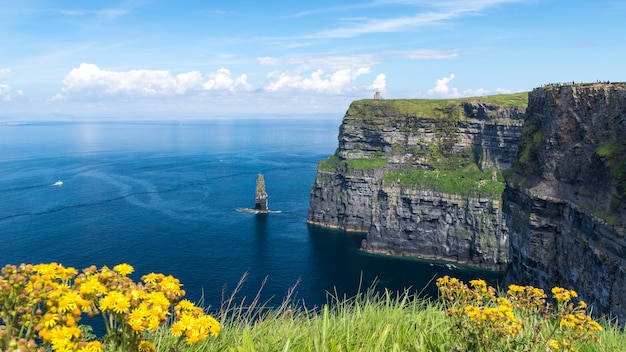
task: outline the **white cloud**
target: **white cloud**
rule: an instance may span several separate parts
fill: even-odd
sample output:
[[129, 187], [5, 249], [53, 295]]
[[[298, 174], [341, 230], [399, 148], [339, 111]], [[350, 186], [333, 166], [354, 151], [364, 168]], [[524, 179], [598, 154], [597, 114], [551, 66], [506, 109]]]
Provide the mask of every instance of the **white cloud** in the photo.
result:
[[378, 91], [380, 92], [385, 91], [386, 87], [386, 75], [384, 74], [378, 74], [372, 84], [373, 85], [366, 87], [372, 90]]
[[509, 94], [513, 93], [513, 91], [509, 89], [503, 88], [496, 88], [495, 92], [497, 93], [495, 94]]
[[134, 97], [171, 96], [193, 94], [203, 91], [210, 90], [235, 91], [252, 89], [248, 82], [245, 74], [233, 79], [229, 70], [225, 69], [220, 69], [213, 73], [208, 74], [208, 80], [205, 80], [200, 72], [194, 71], [183, 73], [174, 76], [167, 70], [145, 70], [113, 71], [103, 70], [93, 64], [82, 63], [78, 68], [73, 68], [62, 81], [63, 87], [60, 94], [56, 95], [52, 100], [58, 100], [70, 97], [99, 96], [123, 96]]
[[308, 77], [304, 77], [297, 73], [293, 74], [285, 72], [281, 73], [274, 72], [269, 74], [268, 79], [272, 81], [265, 86], [265, 90], [273, 92], [287, 89], [310, 92], [329, 94], [339, 94], [347, 92], [353, 89], [351, 83], [358, 77], [364, 74], [369, 74], [370, 70], [367, 66], [362, 68], [337, 70], [333, 73], [326, 73], [321, 69], [314, 71]]
[[456, 77], [453, 72], [449, 77], [445, 77], [437, 80], [434, 88], [428, 90], [428, 95], [433, 96], [442, 97], [450, 97], [452, 98], [460, 96], [457, 88], [450, 88], [449, 83]]
[[472, 96], [481, 96], [488, 95], [489, 93], [489, 91], [485, 89], [481, 88], [477, 88], [479, 89], [468, 89], [464, 90], [461, 94], [461, 96], [467, 97]]
[[176, 94], [180, 95], [184, 94], [188, 91], [198, 90], [202, 85], [203, 78], [201, 73], [197, 71], [190, 71], [192, 72], [177, 74], [175, 81], [174, 90]]
[[9, 86], [4, 84], [0, 84], [0, 100], [5, 101], [11, 101], [10, 88]]
[[441, 78], [437, 80], [434, 88], [428, 90], [428, 96], [436, 98], [452, 98], [469, 97], [482, 96], [496, 94], [508, 94], [513, 91], [507, 89], [501, 88], [497, 88], [494, 92], [483, 88], [473, 89], [466, 89], [461, 92], [455, 87], [451, 87], [450, 82], [455, 78], [455, 74], [453, 72], [450, 76]]
[[0, 68], [0, 100], [6, 102], [11, 101], [15, 98], [23, 95], [23, 90], [18, 90], [14, 91], [9, 85], [2, 82], [9, 78], [11, 74], [11, 70], [7, 68]]
[[209, 80], [203, 84], [203, 88], [207, 90], [228, 90], [232, 92], [237, 91], [249, 91], [253, 89], [252, 85], [247, 82], [247, 75], [244, 74], [240, 76], [233, 80], [231, 77], [231, 72], [227, 69], [223, 68], [217, 70], [217, 72], [209, 74]]

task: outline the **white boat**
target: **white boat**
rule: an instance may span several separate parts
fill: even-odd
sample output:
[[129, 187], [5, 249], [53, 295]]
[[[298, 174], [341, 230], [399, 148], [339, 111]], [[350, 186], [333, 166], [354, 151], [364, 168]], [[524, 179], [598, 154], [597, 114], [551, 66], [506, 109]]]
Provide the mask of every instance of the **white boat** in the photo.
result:
[[62, 186], [63, 184], [64, 183], [60, 180], [56, 181], [53, 185], [54, 186]]

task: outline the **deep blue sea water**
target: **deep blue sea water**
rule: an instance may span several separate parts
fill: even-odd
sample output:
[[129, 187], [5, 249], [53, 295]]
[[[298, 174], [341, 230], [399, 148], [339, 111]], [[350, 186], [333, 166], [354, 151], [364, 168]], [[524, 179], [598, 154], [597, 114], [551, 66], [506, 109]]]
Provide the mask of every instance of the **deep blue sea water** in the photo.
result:
[[[433, 277], [449, 274], [465, 279], [484, 277], [494, 284], [500, 275], [482, 271], [448, 268], [444, 265], [416, 260], [368, 255], [358, 251], [361, 236], [306, 225], [310, 188], [315, 179], [316, 163], [335, 151], [340, 120], [245, 119], [188, 123], [169, 122], [139, 123], [128, 122], [0, 124], [0, 265], [56, 261], [80, 269], [90, 265], [109, 266], [124, 262], [136, 267], [135, 279], [150, 272], [170, 274], [180, 279], [190, 299], [197, 300], [203, 296], [205, 305], [218, 307], [222, 301], [222, 292], [230, 293], [244, 273], [249, 273], [246, 282], [238, 297], [250, 301], [267, 277], [262, 293], [263, 299], [278, 304], [290, 288], [299, 280], [295, 298], [304, 301], [309, 308], [327, 302], [327, 291], [352, 296], [361, 285], [366, 287], [376, 280], [379, 286], [397, 290], [407, 287], [433, 294], [435, 285], [426, 286]], [[253, 207], [257, 173], [264, 173], [271, 209], [282, 212], [263, 215], [236, 212], [237, 207]], [[59, 179], [63, 186], [52, 186]]]

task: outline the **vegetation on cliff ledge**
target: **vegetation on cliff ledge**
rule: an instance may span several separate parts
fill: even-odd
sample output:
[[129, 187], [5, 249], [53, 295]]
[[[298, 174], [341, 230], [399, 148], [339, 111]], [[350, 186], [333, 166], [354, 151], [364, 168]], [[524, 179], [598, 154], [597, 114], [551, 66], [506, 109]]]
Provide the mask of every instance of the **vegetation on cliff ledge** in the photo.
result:
[[597, 148], [596, 153], [603, 161], [609, 170], [612, 178], [615, 182], [619, 192], [616, 197], [626, 201], [626, 139], [616, 140], [602, 145]]
[[538, 169], [539, 164], [538, 157], [543, 140], [543, 131], [540, 125], [538, 125], [535, 121], [527, 120], [524, 124], [520, 140], [518, 157], [513, 166], [514, 171], [523, 175], [530, 175], [540, 171]]
[[408, 188], [426, 188], [450, 194], [463, 195], [473, 194], [491, 198], [499, 198], [504, 190], [504, 180], [501, 171], [495, 168], [481, 170], [474, 160], [474, 156], [470, 150], [463, 150], [455, 152], [449, 151], [443, 146], [431, 145], [427, 148], [411, 151], [415, 156], [424, 160], [425, 167], [407, 167], [390, 170], [383, 178], [383, 186], [388, 186], [397, 183]]
[[337, 172], [344, 170], [367, 171], [377, 169], [386, 170], [382, 179], [382, 186], [389, 186], [397, 182], [404, 187], [417, 189], [426, 188], [450, 194], [463, 195], [471, 194], [491, 198], [499, 198], [504, 190], [504, 180], [502, 172], [494, 168], [481, 171], [472, 160], [471, 153], [464, 151], [450, 153], [446, 156], [440, 155], [436, 148], [431, 148], [430, 152], [420, 152], [414, 151], [415, 155], [426, 156], [430, 161], [428, 168], [408, 166], [404, 167], [390, 166], [386, 158], [381, 157], [352, 159], [344, 161], [335, 155], [319, 162], [318, 167], [320, 171]]
[[417, 168], [408, 169], [406, 172], [400, 173], [392, 172], [385, 175], [383, 185], [388, 186], [394, 183], [398, 183], [402, 186], [412, 188], [421, 187], [438, 191], [449, 194], [466, 195], [471, 194], [491, 198], [499, 198], [503, 192], [505, 187], [502, 172], [496, 169], [482, 171], [474, 164], [470, 164], [458, 170], [432, 170]]
[[350, 170], [354, 170], [363, 171], [372, 170], [386, 166], [388, 162], [386, 158], [379, 157], [369, 158], [359, 158], [351, 159], [343, 161], [335, 155], [332, 155], [326, 159], [319, 162], [318, 167], [320, 171], [336, 172], [343, 168], [346, 168]]
[[323, 160], [318, 163], [318, 167], [319, 171], [334, 172], [338, 171], [341, 165], [342, 165], [342, 161], [334, 154]]

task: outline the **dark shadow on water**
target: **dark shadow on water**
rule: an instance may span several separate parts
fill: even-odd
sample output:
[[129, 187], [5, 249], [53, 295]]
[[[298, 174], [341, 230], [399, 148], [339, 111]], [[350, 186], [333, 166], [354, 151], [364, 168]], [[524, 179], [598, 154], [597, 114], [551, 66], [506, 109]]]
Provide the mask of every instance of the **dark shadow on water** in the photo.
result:
[[381, 291], [388, 290], [401, 292], [408, 288], [411, 293], [419, 293], [424, 297], [436, 297], [438, 292], [435, 283], [437, 278], [447, 275], [458, 278], [466, 282], [479, 278], [486, 280], [488, 284], [497, 287], [503, 276], [502, 273], [468, 267], [459, 264], [413, 258], [388, 256], [369, 254], [359, 250], [361, 241], [365, 238], [365, 234], [356, 234], [310, 225], [309, 229], [312, 267], [318, 280], [323, 283], [325, 289], [330, 292], [336, 290], [339, 295], [353, 296], [359, 291], [363, 291], [375, 283], [375, 291]]
[[260, 214], [255, 214], [255, 228], [257, 237], [266, 238], [268, 233], [267, 227], [268, 225], [268, 215], [270, 214], [258, 213]]
[[268, 214], [262, 214], [254, 214], [254, 238], [253, 243], [255, 244], [251, 248], [255, 253], [254, 255], [255, 267], [260, 268], [267, 268], [270, 264], [272, 260], [269, 246], [271, 246], [270, 241], [271, 236], [268, 227], [269, 221]]

